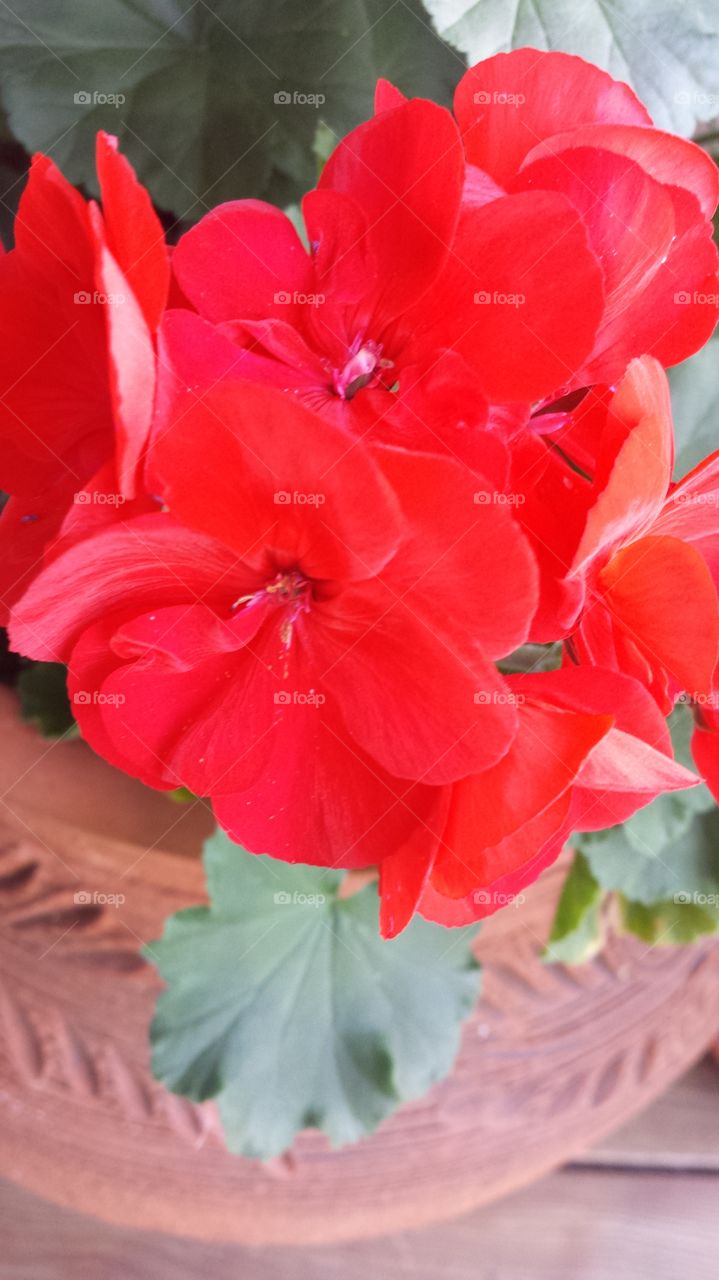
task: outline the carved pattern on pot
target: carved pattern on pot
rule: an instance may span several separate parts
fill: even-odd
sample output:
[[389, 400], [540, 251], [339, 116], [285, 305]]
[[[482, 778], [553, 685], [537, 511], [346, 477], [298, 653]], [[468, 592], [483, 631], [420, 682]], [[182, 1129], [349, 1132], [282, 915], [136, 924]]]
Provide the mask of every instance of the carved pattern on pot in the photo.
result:
[[[202, 897], [200, 866], [164, 853], [146, 855], [30, 813], [0, 820], [0, 923], [4, 935], [0, 1005], [0, 1129], [16, 1131], [15, 1175], [27, 1185], [77, 1208], [93, 1206], [107, 1218], [202, 1236], [252, 1241], [345, 1238], [447, 1216], [519, 1183], [573, 1154], [651, 1097], [696, 1055], [715, 1029], [719, 948], [711, 942], [685, 951], [649, 949], [631, 939], [612, 939], [602, 955], [579, 971], [544, 965], [538, 956], [562, 874], [550, 875], [525, 907], [501, 921], [497, 938], [483, 930], [478, 949], [485, 968], [484, 996], [466, 1030], [456, 1071], [426, 1098], [405, 1108], [359, 1146], [331, 1154], [321, 1134], [302, 1135], [289, 1154], [266, 1168], [229, 1156], [223, 1147], [214, 1108], [170, 1095], [148, 1075], [146, 1033], [158, 981], [138, 953], [141, 942], [156, 936], [167, 913]], [[161, 1190], [148, 1205], [128, 1174], [118, 1173], [114, 1148], [119, 1146], [131, 1161], [159, 1161]], [[74, 902], [77, 887], [102, 890], [120, 877], [128, 890], [123, 909]], [[329, 1223], [321, 1199], [340, 1187], [344, 1216]], [[368, 1192], [373, 1204], [372, 1225], [345, 1206]], [[45, 1169], [49, 1162], [71, 1163], [74, 1180], [53, 1178]], [[88, 1160], [94, 1169], [92, 1187], [105, 1188], [100, 1210], [82, 1176]], [[167, 1170], [174, 1169], [172, 1187], [162, 1186]]]

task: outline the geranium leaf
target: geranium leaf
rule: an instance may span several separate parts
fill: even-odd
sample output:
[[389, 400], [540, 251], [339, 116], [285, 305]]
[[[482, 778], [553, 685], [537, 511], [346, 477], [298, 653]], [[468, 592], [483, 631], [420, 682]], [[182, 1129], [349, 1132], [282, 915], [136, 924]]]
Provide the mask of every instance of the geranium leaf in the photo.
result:
[[[593, 874], [604, 889], [622, 892], [632, 901], [651, 904], [682, 891], [691, 893], [711, 890], [715, 876], [719, 876], [719, 847], [713, 855], [711, 832], [717, 819], [716, 805], [708, 789], [703, 785], [681, 791], [662, 794], [621, 825], [601, 831], [574, 835], [573, 843], [585, 856]], [[690, 707], [679, 702], [669, 719], [675, 758], [688, 768], [695, 770], [690, 748], [693, 719]]]
[[679, 480], [719, 446], [719, 338], [713, 338], [698, 353], [669, 371], [676, 444], [675, 478]]
[[79, 732], [69, 702], [66, 689], [67, 669], [63, 664], [35, 662], [23, 669], [18, 677], [17, 688], [21, 712], [24, 719], [33, 724], [44, 737], [74, 736]]
[[4, 104], [14, 135], [29, 149], [50, 153], [69, 178], [95, 192], [94, 137], [99, 128], [115, 134], [157, 204], [186, 219], [198, 219], [209, 206], [228, 199], [263, 196], [283, 206], [315, 183], [313, 144], [319, 121], [337, 138], [371, 114], [376, 77], [391, 77], [405, 91], [447, 102], [464, 66], [460, 56], [436, 38], [420, 0], [348, 0], [330, 5], [287, 0], [198, 0], [102, 0], [24, 0], [22, 11], [0, 5], [0, 72]]
[[468, 56], [470, 64], [505, 50], [526, 46], [575, 53], [607, 70], [614, 77], [630, 84], [647, 106], [657, 125], [690, 136], [698, 121], [712, 119], [717, 113], [716, 67], [719, 60], [719, 12], [713, 0], [585, 0], [425, 0], [440, 35]]
[[336, 1146], [362, 1137], [403, 1102], [419, 1097], [450, 1070], [458, 1049], [461, 1022], [470, 1012], [478, 994], [478, 967], [470, 948], [477, 929], [446, 930], [417, 918], [399, 938], [389, 943], [379, 938], [377, 893], [373, 884], [350, 897], [338, 898], [341, 873], [249, 855], [219, 832], [206, 843], [205, 860], [211, 905], [182, 911], [168, 920], [163, 938], [146, 949], [169, 987], [160, 997], [152, 1029], [154, 1072], [168, 1087], [197, 1101], [216, 1096], [229, 1149], [247, 1157], [268, 1158], [285, 1150], [303, 1127], [321, 1128]]
[[651, 906], [660, 901], [677, 899], [680, 903], [703, 902], [704, 897], [719, 893], [719, 811], [714, 808], [692, 817], [679, 837], [660, 847], [630, 841], [621, 826], [609, 831], [575, 838], [586, 857], [592, 872], [604, 889], [619, 891], [633, 902]]
[[588, 961], [600, 950], [604, 939], [602, 924], [602, 906], [605, 895], [600, 885], [593, 875], [586, 859], [581, 853], [577, 853], [564, 885], [543, 959], [550, 963], [579, 964]]
[[630, 901], [620, 895], [621, 920], [624, 931], [634, 934], [650, 945], [677, 944], [691, 943], [703, 935], [714, 933], [719, 925], [719, 894], [705, 895], [705, 901], [677, 902], [673, 899], [648, 905]]

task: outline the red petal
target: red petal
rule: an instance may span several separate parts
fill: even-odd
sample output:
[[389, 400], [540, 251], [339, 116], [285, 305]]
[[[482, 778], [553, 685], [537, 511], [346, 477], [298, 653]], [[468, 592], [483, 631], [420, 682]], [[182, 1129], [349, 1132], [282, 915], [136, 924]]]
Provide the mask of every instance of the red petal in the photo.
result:
[[394, 494], [364, 447], [284, 394], [263, 386], [239, 382], [216, 386], [186, 409], [179, 402], [174, 420], [152, 449], [152, 468], [163, 479], [163, 493], [170, 509], [188, 523], [233, 547], [239, 556], [274, 576], [279, 566], [298, 567], [312, 579], [367, 578], [393, 555], [399, 538], [399, 512]]
[[[113, 429], [107, 369], [104, 309], [92, 301], [93, 277], [83, 278], [75, 286], [64, 265], [54, 261], [41, 276], [14, 251], [0, 259], [0, 289], [4, 301], [0, 312], [0, 447], [2, 451], [3, 485], [8, 492], [33, 495], [46, 486], [55, 486], [59, 473], [81, 489], [83, 481], [111, 454]], [[72, 299], [76, 288], [85, 302], [76, 305]]]
[[604, 600], [618, 626], [627, 632], [652, 664], [660, 663], [681, 688], [695, 695], [710, 692], [719, 646], [719, 610], [716, 591], [704, 560], [690, 545], [668, 536], [642, 538], [616, 554], [601, 573], [600, 582]]
[[538, 848], [536, 842], [542, 840], [542, 831], [550, 831], [550, 835], [532, 856], [514, 870], [475, 890], [465, 898], [449, 898], [442, 895], [430, 881], [425, 888], [417, 910], [425, 918], [450, 928], [470, 924], [484, 918], [509, 905], [521, 906], [523, 899], [521, 891], [536, 880], [541, 873], [558, 858], [572, 829], [567, 819], [569, 796], [565, 795], [533, 824], [533, 834], [528, 847]]
[[265, 318], [275, 315], [292, 323], [297, 313], [297, 296], [312, 293], [312, 268], [311, 261], [293, 225], [284, 213], [272, 206], [256, 200], [243, 200], [220, 205], [205, 216], [181, 238], [173, 254], [173, 268], [182, 290], [201, 315], [214, 322], [248, 318]]
[[379, 881], [380, 903], [380, 932], [385, 939], [395, 937], [407, 926], [428, 886], [429, 877], [445, 822], [451, 790], [448, 786], [437, 791], [436, 811], [432, 816], [432, 825], [421, 825], [410, 841], [384, 858], [380, 864]]
[[201, 597], [210, 603], [217, 599], [227, 608], [236, 595], [227, 577], [240, 564], [235, 553], [202, 534], [186, 529], [167, 514], [140, 516], [123, 524], [111, 526], [63, 552], [47, 566], [15, 609], [11, 625], [12, 647], [28, 656], [47, 661], [64, 661], [81, 631], [112, 609], [131, 608], [134, 615], [149, 609]]
[[700, 552], [710, 568], [715, 584], [719, 583], [719, 522], [716, 515], [719, 510], [719, 451], [706, 459], [673, 488], [652, 528], [652, 532], [658, 535], [670, 535], [691, 543]]
[[517, 716], [507, 687], [494, 668], [475, 651], [471, 665], [464, 656], [469, 646], [459, 631], [438, 631], [413, 606], [408, 607], [394, 591], [382, 591], [378, 581], [344, 590], [335, 604], [321, 610], [322, 627], [314, 626], [311, 643], [323, 684], [336, 695], [349, 731], [368, 753], [392, 774], [440, 786], [494, 763], [507, 751], [516, 731]]
[[86, 203], [49, 158], [42, 155], [34, 155], [26, 186], [20, 200], [14, 226], [15, 245], [24, 259], [34, 264], [40, 272], [50, 272], [53, 277], [62, 280], [63, 290], [71, 296], [73, 291], [86, 289], [92, 279], [93, 259]]
[[490, 658], [500, 659], [524, 642], [537, 604], [537, 574], [534, 558], [512, 506], [501, 502], [491, 485], [449, 459], [431, 458], [386, 448], [374, 453], [400, 500], [405, 527], [401, 548], [384, 575], [391, 589], [439, 634], [448, 637], [454, 649], [468, 658], [478, 652]]
[[148, 442], [155, 398], [155, 356], [152, 338], [145, 316], [127, 280], [107, 246], [102, 221], [96, 207], [91, 207], [91, 216], [97, 256], [97, 282], [108, 301], [104, 305], [107, 327], [108, 360], [116, 439], [118, 490], [123, 497], [131, 499], [136, 496], [138, 468]]
[[480, 208], [470, 207], [464, 210], [451, 260], [433, 288], [431, 308], [421, 301], [402, 321], [409, 339], [414, 334], [407, 360], [413, 351], [432, 352], [448, 345], [448, 337], [477, 374], [487, 399], [501, 401], [537, 400], [566, 382], [591, 349], [603, 307], [603, 291], [600, 267], [588, 246], [582, 222], [565, 199], [549, 192], [530, 192], [494, 200]]
[[567, 712], [529, 703], [520, 703], [520, 728], [514, 743], [503, 759], [491, 769], [455, 784], [447, 826], [431, 878], [435, 888], [451, 897], [461, 897], [509, 872], [528, 860], [552, 833], [540, 821], [537, 830], [531, 826], [570, 789], [587, 755], [612, 726], [612, 716]]
[[117, 139], [103, 132], [97, 134], [96, 158], [97, 170], [101, 191], [108, 247], [130, 285], [142, 309], [147, 324], [153, 333], [156, 329], [167, 301], [170, 273], [169, 258], [162, 226], [154, 210], [148, 193], [138, 181], [131, 165], [117, 150]]
[[506, 54], [499, 54], [470, 68], [458, 85], [455, 96], [455, 111], [462, 133], [468, 160], [504, 184], [520, 166], [525, 156], [539, 143], [566, 128], [569, 120], [574, 126], [595, 123], [651, 124], [651, 118], [630, 88], [583, 59], [560, 52], [548, 53], [529, 48], [522, 48]]
[[[458, 132], [449, 112], [435, 104], [417, 98], [381, 113], [348, 134], [331, 155], [318, 182], [319, 190], [331, 189], [349, 194], [363, 210], [369, 225], [368, 237], [384, 292], [378, 326], [400, 313], [430, 286], [447, 257], [456, 227], [464, 175], [464, 160]], [[348, 240], [345, 250], [353, 252], [353, 244]]]
[[546, 155], [557, 154], [574, 147], [594, 147], [623, 155], [637, 162], [645, 171], [662, 184], [683, 187], [695, 195], [706, 218], [712, 217], [719, 199], [719, 172], [708, 153], [691, 141], [653, 128], [649, 129], [627, 124], [588, 124], [557, 135], [543, 142], [530, 152], [525, 161], [528, 165]]
[[592, 247], [603, 267], [606, 292], [606, 310], [591, 359], [577, 375], [573, 386], [615, 381], [632, 357], [646, 353], [654, 354], [663, 364], [672, 364], [690, 354], [709, 337], [719, 313], [716, 283], [717, 251], [711, 240], [711, 225], [702, 217], [695, 197], [682, 189], [663, 185], [647, 174], [635, 161], [613, 151], [586, 147], [567, 150], [526, 165], [512, 184], [511, 190], [545, 188], [565, 195], [581, 214]]
[[579, 831], [601, 830], [626, 821], [637, 810], [660, 794], [693, 786], [699, 782], [696, 776], [662, 751], [630, 733], [614, 728], [594, 750], [580, 770], [572, 798], [571, 821], [573, 829]]
[[[572, 573], [580, 573], [593, 560], [647, 529], [661, 509], [670, 483], [674, 456], [674, 442], [668, 382], [661, 366], [649, 356], [632, 362], [610, 403], [608, 413], [607, 443], [601, 438], [597, 482], [598, 494], [589, 512], [583, 534], [573, 559]], [[618, 447], [615, 454], [612, 446], [612, 435]]]
[[408, 100], [403, 93], [388, 80], [384, 78], [379, 78], [376, 84], [374, 104], [374, 109], [376, 114], [393, 108], [401, 105]]

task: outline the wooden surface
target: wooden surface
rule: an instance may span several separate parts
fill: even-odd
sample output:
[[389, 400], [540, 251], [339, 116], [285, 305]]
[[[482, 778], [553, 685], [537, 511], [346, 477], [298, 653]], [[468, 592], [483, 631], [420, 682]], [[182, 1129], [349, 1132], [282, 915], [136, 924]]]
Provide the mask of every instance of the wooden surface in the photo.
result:
[[719, 1067], [706, 1060], [645, 1112], [577, 1163], [498, 1203], [444, 1226], [363, 1243], [303, 1249], [256, 1249], [194, 1243], [105, 1225], [53, 1206], [6, 1183], [0, 1184], [0, 1280], [194, 1280], [206, 1276], [214, 1280], [581, 1280], [716, 1280], [719, 1252]]

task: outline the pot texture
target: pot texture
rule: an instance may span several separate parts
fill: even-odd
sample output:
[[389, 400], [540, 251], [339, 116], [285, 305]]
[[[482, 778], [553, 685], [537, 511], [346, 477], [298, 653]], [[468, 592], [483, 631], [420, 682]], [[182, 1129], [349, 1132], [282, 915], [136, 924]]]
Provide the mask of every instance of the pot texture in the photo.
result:
[[147, 1031], [159, 980], [139, 956], [139, 946], [158, 936], [166, 915], [205, 896], [200, 862], [191, 853], [211, 824], [204, 806], [184, 810], [111, 771], [77, 741], [49, 746], [18, 720], [12, 698], [5, 693], [0, 703], [0, 925], [0, 1174], [51, 1200], [111, 1221], [198, 1238], [255, 1244], [327, 1242], [375, 1235], [445, 1219], [520, 1186], [581, 1151], [650, 1101], [701, 1054], [718, 1032], [719, 945], [663, 950], [615, 938], [595, 962], [577, 970], [546, 966], [538, 959], [562, 879], [558, 868], [544, 875], [520, 908], [507, 908], [483, 929], [478, 950], [485, 967], [484, 993], [465, 1035], [455, 1072], [421, 1102], [406, 1107], [358, 1146], [332, 1152], [320, 1134], [302, 1134], [291, 1152], [268, 1167], [231, 1156], [224, 1148], [212, 1105], [198, 1107], [167, 1093], [149, 1075]]

